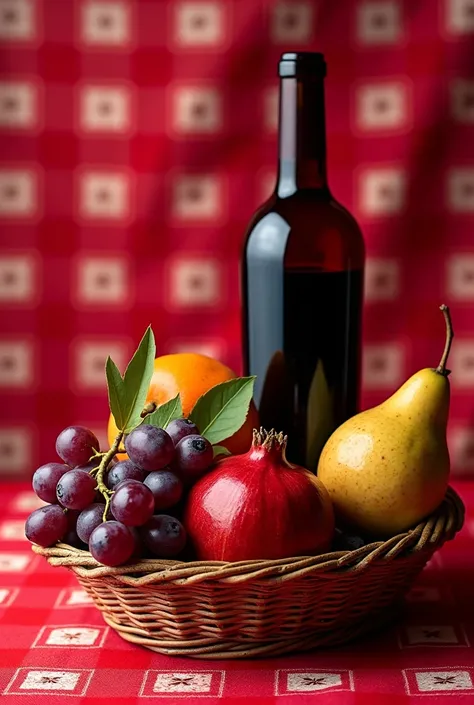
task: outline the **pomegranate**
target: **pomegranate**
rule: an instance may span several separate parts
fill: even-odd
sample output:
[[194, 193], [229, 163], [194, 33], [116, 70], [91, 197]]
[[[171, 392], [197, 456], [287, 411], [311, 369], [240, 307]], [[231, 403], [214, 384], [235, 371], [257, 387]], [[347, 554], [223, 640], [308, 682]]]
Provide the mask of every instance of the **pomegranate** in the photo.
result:
[[249, 452], [243, 455], [231, 456], [219, 461], [212, 471], [198, 480], [189, 494], [184, 520], [185, 526], [199, 560], [236, 561], [259, 559], [272, 559], [319, 554], [329, 550], [334, 532], [334, 514], [329, 494], [319, 479], [305, 468], [290, 464], [285, 457], [287, 438], [281, 434], [261, 429], [253, 432], [253, 443]]

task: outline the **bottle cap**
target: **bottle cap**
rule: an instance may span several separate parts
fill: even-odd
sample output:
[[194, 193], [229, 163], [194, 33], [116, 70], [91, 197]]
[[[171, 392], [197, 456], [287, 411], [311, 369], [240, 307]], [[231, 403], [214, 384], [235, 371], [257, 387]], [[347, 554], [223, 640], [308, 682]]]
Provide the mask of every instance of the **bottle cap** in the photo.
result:
[[322, 53], [312, 52], [288, 52], [281, 55], [279, 66], [279, 77], [295, 77], [308, 75], [322, 77], [326, 77], [326, 62]]

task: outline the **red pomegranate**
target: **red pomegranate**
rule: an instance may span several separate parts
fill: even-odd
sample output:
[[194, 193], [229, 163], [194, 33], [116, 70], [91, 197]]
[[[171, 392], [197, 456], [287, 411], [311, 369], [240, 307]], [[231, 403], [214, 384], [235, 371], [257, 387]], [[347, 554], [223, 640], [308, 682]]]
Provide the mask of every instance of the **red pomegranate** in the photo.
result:
[[285, 458], [286, 436], [262, 430], [254, 431], [252, 447], [248, 453], [226, 458], [219, 462], [214, 469], [195, 484], [189, 495], [184, 520], [185, 526], [199, 560], [238, 561], [257, 559], [273, 559], [320, 554], [329, 550], [334, 532], [334, 514], [329, 494], [319, 479], [305, 468], [290, 464]]

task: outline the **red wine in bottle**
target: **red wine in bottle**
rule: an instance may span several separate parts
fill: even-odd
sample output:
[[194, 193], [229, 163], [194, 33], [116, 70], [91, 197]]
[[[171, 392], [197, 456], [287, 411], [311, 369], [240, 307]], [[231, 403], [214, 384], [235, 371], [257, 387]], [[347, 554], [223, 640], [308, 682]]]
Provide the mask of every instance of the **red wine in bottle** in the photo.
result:
[[280, 88], [279, 159], [277, 184], [272, 195], [253, 216], [248, 229], [243, 258], [244, 363], [247, 374], [256, 375], [255, 400], [260, 412], [262, 426], [288, 433], [288, 459], [315, 470], [322, 447], [334, 429], [358, 411], [360, 375], [361, 323], [365, 253], [363, 237], [355, 219], [333, 197], [327, 184], [324, 91], [326, 67], [323, 55], [318, 53], [284, 53], [279, 64]]

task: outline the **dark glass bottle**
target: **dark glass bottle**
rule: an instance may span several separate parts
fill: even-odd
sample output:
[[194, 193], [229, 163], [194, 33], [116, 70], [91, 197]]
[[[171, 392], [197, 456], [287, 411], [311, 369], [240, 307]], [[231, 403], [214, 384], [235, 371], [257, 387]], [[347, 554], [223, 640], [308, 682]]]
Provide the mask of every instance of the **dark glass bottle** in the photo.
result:
[[254, 215], [249, 225], [243, 258], [244, 362], [246, 373], [256, 375], [255, 400], [260, 412], [262, 425], [289, 434], [288, 459], [315, 470], [322, 447], [332, 431], [346, 419], [358, 412], [360, 375], [361, 323], [365, 251], [362, 234], [354, 218], [331, 196], [326, 177], [326, 148], [324, 90], [326, 67], [323, 55], [318, 53], [285, 53], [279, 62], [280, 88], [279, 165], [277, 184], [271, 197]]

